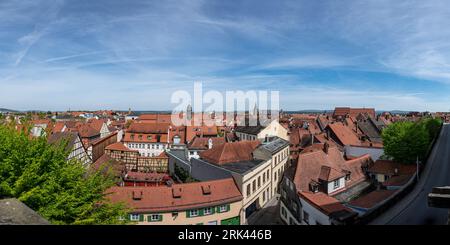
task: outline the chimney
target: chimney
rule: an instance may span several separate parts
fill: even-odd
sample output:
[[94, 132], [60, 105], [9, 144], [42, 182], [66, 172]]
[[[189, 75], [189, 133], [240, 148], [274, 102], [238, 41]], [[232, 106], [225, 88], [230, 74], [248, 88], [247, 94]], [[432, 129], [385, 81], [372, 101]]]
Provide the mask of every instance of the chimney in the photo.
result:
[[325, 142], [323, 147], [323, 151], [327, 154], [328, 154], [329, 146], [328, 142]]
[[213, 146], [213, 142], [211, 138], [209, 138], [208, 141], [208, 149], [211, 149]]

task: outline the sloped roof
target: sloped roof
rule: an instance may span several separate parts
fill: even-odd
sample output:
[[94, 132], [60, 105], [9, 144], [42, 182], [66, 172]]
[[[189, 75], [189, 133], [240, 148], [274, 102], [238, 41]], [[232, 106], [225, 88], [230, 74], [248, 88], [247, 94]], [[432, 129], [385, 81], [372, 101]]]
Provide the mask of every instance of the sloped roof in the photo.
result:
[[57, 132], [52, 134], [48, 137], [47, 142], [50, 144], [59, 144], [63, 142], [63, 141], [67, 141], [66, 151], [67, 150], [71, 150], [73, 147], [78, 137], [78, 133], [74, 132]]
[[124, 145], [124, 144], [120, 142], [116, 142], [116, 143], [111, 144], [105, 147], [105, 150], [123, 151], [133, 152], [137, 152], [139, 151], [130, 149]]
[[194, 149], [207, 150], [208, 148], [208, 144], [210, 138], [212, 141], [213, 146], [215, 146], [226, 143], [226, 141], [224, 137], [194, 137], [192, 141], [188, 144], [188, 148], [190, 149]]
[[376, 190], [356, 199], [352, 200], [348, 204], [355, 207], [359, 207], [369, 209], [373, 207], [377, 204], [385, 200], [395, 193], [397, 191], [393, 190]]
[[245, 161], [249, 161], [253, 160], [253, 151], [260, 145], [260, 141], [240, 141], [238, 142], [229, 142], [215, 146], [213, 148], [200, 153], [200, 157], [205, 160], [211, 163], [220, 165], [222, 164], [240, 162]]
[[299, 154], [296, 172], [293, 180], [298, 190], [303, 191], [309, 191], [309, 184], [312, 182], [320, 182], [320, 180], [331, 181], [344, 176], [350, 172], [350, 179], [346, 183], [346, 188], [361, 182], [365, 180], [365, 176], [362, 167], [368, 165], [371, 161], [370, 155], [367, 154], [357, 158], [347, 161], [344, 159], [343, 154], [339, 151], [337, 147], [328, 147], [328, 155], [320, 148], [313, 148], [309, 151]]
[[320, 210], [327, 215], [329, 215], [333, 213], [343, 211], [352, 212], [351, 209], [350, 209], [346, 207], [342, 204], [337, 199], [320, 192], [316, 193], [306, 192], [298, 192], [299, 196]]
[[339, 122], [335, 122], [337, 123], [328, 124], [327, 128], [329, 128], [336, 136], [340, 142], [344, 145], [361, 145], [361, 142], [356, 134], [350, 128]]
[[[107, 190], [107, 198], [113, 202], [124, 202], [137, 213], [156, 212], [162, 212], [179, 211], [218, 205], [240, 201], [243, 197], [232, 178], [200, 182], [179, 184], [175, 184], [171, 186], [145, 187], [113, 187]], [[141, 196], [140, 200], [133, 199], [133, 193]], [[205, 193], [206, 188], [209, 193]]]

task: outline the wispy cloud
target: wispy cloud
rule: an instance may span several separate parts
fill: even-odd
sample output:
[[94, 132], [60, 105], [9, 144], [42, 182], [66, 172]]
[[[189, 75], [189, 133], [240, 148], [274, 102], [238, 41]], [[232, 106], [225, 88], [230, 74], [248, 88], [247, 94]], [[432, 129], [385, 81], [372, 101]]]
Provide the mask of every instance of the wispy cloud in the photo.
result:
[[[282, 106], [291, 109], [331, 108], [336, 105], [369, 106], [385, 109], [401, 109], [448, 110], [444, 96], [450, 89], [450, 46], [448, 42], [450, 35], [447, 25], [450, 20], [450, 9], [446, 1], [314, 1], [244, 1], [240, 2], [222, 1], [139, 1], [129, 2], [100, 0], [94, 2], [52, 1], [18, 1], [6, 0], [0, 2], [0, 81], [2, 87], [0, 102], [2, 106], [26, 108], [37, 107], [57, 109], [106, 107], [152, 109], [166, 109], [171, 106], [168, 101], [170, 93], [178, 89], [191, 89], [193, 81], [203, 81], [208, 89], [276, 89], [281, 91]], [[27, 99], [19, 98], [15, 93], [23, 94]]]

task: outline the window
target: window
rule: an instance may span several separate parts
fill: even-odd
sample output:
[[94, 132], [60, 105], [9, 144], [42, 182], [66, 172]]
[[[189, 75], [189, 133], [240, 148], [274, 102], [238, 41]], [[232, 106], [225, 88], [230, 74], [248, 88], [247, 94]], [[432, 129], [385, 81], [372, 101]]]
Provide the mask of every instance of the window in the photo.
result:
[[247, 187], [247, 191], [246, 192], [248, 197], [249, 195], [250, 197], [251, 193], [250, 187], [251, 189], [250, 184], [248, 184]]
[[148, 135], [150, 136], [147, 136], [147, 140], [152, 140], [152, 136]]
[[266, 175], [267, 174], [263, 173], [263, 185], [266, 181]]
[[151, 218], [147, 221], [153, 222], [158, 221], [162, 221], [162, 215], [158, 214], [153, 214], [148, 217]]
[[261, 184], [261, 178], [262, 177], [258, 176], [258, 188], [260, 188]]
[[130, 137], [132, 139], [134, 139], [134, 134], [131, 134]]
[[345, 177], [345, 180], [348, 181], [350, 180], [350, 173], [347, 173]]
[[139, 214], [131, 214], [130, 216], [130, 220], [133, 221], [139, 221]]
[[207, 208], [205, 208], [204, 211], [204, 215], [209, 215], [213, 214], [213, 208], [209, 207]]
[[256, 190], [256, 180], [253, 180], [252, 187], [252, 191], [255, 192]]
[[340, 185], [339, 180], [340, 179], [336, 180], [333, 182], [334, 189], [340, 188], [339, 187]]
[[307, 224], [309, 224], [309, 214], [307, 212], [303, 211], [303, 221]]
[[199, 214], [198, 210], [190, 210], [189, 213], [189, 217], [195, 217], [199, 215]]
[[140, 140], [142, 140], [142, 135], [139, 135], [138, 138]]
[[222, 212], [220, 213], [225, 212], [226, 212], [230, 209], [228, 209], [228, 205], [223, 205], [219, 206], [219, 212]]

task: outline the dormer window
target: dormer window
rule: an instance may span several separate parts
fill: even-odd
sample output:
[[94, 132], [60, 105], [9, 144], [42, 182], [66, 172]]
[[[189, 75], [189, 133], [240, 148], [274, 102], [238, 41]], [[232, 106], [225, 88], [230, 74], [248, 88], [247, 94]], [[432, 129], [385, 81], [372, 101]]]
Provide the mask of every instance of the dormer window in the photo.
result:
[[310, 188], [311, 192], [316, 193], [319, 191], [319, 187], [318, 183], [312, 182], [314, 183], [310, 183], [309, 187], [310, 185]]
[[347, 174], [346, 172], [345, 179], [347, 181], [351, 180], [350, 179], [350, 172], [348, 172]]
[[338, 178], [337, 180], [333, 181], [333, 185], [334, 189], [336, 189], [340, 187], [340, 183]]

